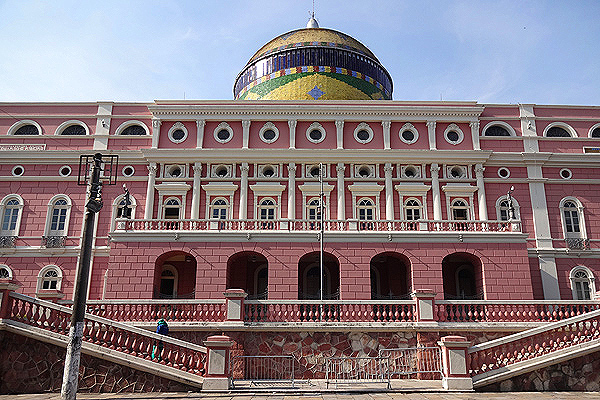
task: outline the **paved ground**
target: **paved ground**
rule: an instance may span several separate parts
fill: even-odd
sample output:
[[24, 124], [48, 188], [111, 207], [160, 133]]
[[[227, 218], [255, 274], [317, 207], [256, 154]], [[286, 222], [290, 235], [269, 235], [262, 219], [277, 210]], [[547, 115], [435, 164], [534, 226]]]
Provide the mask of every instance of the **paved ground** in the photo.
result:
[[[466, 393], [430, 392], [396, 393], [331, 393], [273, 393], [248, 393], [225, 393], [205, 395], [194, 393], [149, 393], [127, 394], [78, 394], [76, 399], [83, 400], [148, 400], [159, 399], [170, 400], [187, 399], [210, 400], [292, 400], [296, 399], [303, 400], [582, 400], [586, 399], [600, 400], [600, 392], [545, 392], [541, 393], [535, 392], [511, 393]], [[61, 400], [60, 394], [37, 394], [35, 395], [0, 395], [0, 400]]]

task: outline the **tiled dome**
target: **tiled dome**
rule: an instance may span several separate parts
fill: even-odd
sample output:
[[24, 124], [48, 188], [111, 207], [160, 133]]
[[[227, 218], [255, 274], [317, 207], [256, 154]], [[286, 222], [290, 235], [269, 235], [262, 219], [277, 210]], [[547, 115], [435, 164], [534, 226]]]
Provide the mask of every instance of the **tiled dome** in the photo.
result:
[[371, 51], [357, 40], [343, 33], [329, 29], [320, 28], [312, 17], [306, 28], [292, 31], [276, 37], [257, 51], [237, 77], [234, 87], [234, 98], [242, 100], [365, 100], [392, 99], [392, 81], [389, 74]]

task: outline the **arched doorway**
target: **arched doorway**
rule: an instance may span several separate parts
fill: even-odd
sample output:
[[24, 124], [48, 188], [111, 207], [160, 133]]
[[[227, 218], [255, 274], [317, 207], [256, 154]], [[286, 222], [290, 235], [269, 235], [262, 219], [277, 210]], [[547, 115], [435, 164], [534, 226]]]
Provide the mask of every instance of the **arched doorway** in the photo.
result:
[[444, 294], [444, 299], [483, 299], [484, 295], [483, 288], [483, 277], [481, 260], [475, 255], [468, 253], [454, 253], [445, 257], [442, 262], [442, 267]]
[[[298, 299], [320, 299], [320, 294], [321, 279], [320, 270], [320, 252], [312, 252], [301, 257], [298, 264]], [[339, 263], [336, 257], [329, 253], [325, 252], [323, 266], [323, 299], [339, 299], [340, 295], [339, 290]]]
[[173, 251], [164, 254], [158, 257], [155, 264], [154, 283], [154, 290], [153, 297], [166, 299], [179, 298], [194, 298], [196, 275], [196, 260], [191, 254], [181, 251]]
[[391, 252], [379, 253], [371, 259], [370, 266], [371, 290], [371, 297], [373, 300], [382, 299], [409, 299], [411, 290], [410, 260], [402, 254]]
[[247, 251], [234, 254], [228, 259], [227, 268], [226, 289], [243, 289], [248, 295], [248, 299], [268, 299], [268, 262], [265, 256], [259, 253], [252, 251]]

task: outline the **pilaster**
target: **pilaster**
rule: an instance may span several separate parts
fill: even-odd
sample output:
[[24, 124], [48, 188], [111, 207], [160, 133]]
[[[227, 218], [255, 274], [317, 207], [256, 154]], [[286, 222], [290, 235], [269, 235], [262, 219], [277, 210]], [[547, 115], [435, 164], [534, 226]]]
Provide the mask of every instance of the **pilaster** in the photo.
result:
[[296, 137], [296, 131], [297, 121], [295, 120], [288, 120], [289, 134], [289, 143], [290, 141], [289, 148], [291, 149], [295, 149]]
[[391, 121], [389, 121], [385, 120], [381, 122], [383, 129], [383, 133], [384, 149], [391, 149], [391, 135], [390, 131], [391, 127]]
[[393, 168], [391, 163], [385, 163], [384, 169], [385, 177], [385, 185], [386, 207], [386, 220], [394, 220], [394, 212], [393, 193], [392, 176]]
[[480, 125], [479, 121], [471, 121], [470, 124], [472, 139], [473, 146], [473, 150], [481, 150], [480, 145], [480, 138], [479, 129]]
[[441, 194], [440, 190], [439, 177], [439, 171], [440, 169], [438, 163], [433, 163], [430, 167], [432, 183], [433, 208], [434, 215], [433, 219], [437, 221], [441, 221], [442, 219]]
[[296, 185], [295, 181], [296, 167], [295, 163], [289, 163], [288, 166], [288, 205], [287, 209], [288, 215], [288, 219], [292, 220], [295, 219], [295, 210], [296, 202], [295, 204]]
[[336, 167], [337, 177], [337, 220], [345, 220], [345, 181], [344, 183], [345, 169], [346, 167], [344, 163], [338, 163]]
[[344, 146], [343, 141], [343, 135], [344, 121], [342, 120], [336, 120], [335, 123], [336, 129], [337, 145], [337, 149], [343, 149]]
[[193, 168], [194, 175], [193, 180], [193, 186], [191, 212], [191, 219], [198, 219], [199, 217], [200, 200], [201, 192], [201, 180], [202, 164], [199, 162], [195, 162]]
[[153, 118], [152, 121], [152, 148], [157, 148], [158, 146], [160, 135], [160, 130], [162, 122], [161, 120], [157, 118]]
[[154, 195], [155, 187], [154, 189], [157, 170], [157, 163], [150, 163], [148, 166], [148, 174], [147, 189], [144, 214], [144, 219], [153, 219]]
[[427, 121], [426, 126], [427, 124], [428, 134], [429, 144], [430, 150], [436, 150], [436, 121]]
[[196, 121], [197, 131], [197, 141], [196, 148], [200, 149], [203, 148], [204, 131], [205, 125], [206, 120], [198, 120]]
[[241, 171], [240, 194], [239, 215], [239, 219], [243, 220], [247, 219], [248, 199], [248, 178], [249, 166], [247, 162], [243, 162], [240, 167]]
[[243, 120], [242, 123], [243, 131], [242, 142], [243, 140], [242, 147], [244, 149], [248, 149], [249, 147], [249, 134], [250, 130], [251, 122], [250, 120]]
[[488, 220], [487, 206], [486, 199], [484, 183], [484, 171], [485, 169], [482, 164], [476, 164], [475, 168], [475, 172], [478, 191], [479, 220]]

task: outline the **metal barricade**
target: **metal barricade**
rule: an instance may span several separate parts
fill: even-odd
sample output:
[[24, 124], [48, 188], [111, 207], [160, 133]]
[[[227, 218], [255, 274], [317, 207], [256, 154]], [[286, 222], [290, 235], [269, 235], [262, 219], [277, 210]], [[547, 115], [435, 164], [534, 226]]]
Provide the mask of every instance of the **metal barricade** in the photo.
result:
[[330, 384], [336, 385], [341, 384], [382, 383], [386, 384], [388, 389], [391, 388], [389, 375], [386, 366], [387, 362], [387, 358], [383, 357], [335, 357], [326, 359], [326, 384], [328, 388]]
[[414, 348], [403, 348], [379, 349], [379, 357], [386, 360], [386, 367], [392, 380], [416, 374], [418, 379], [426, 380], [441, 379], [442, 372], [441, 351], [440, 347], [418, 347]]
[[246, 383], [251, 386], [260, 384], [265, 385], [275, 385], [279, 386], [289, 384], [292, 388], [295, 387], [294, 368], [295, 361], [292, 355], [270, 356], [234, 356], [231, 361], [232, 377], [232, 382], [234, 389], [237, 381], [238, 387]]

